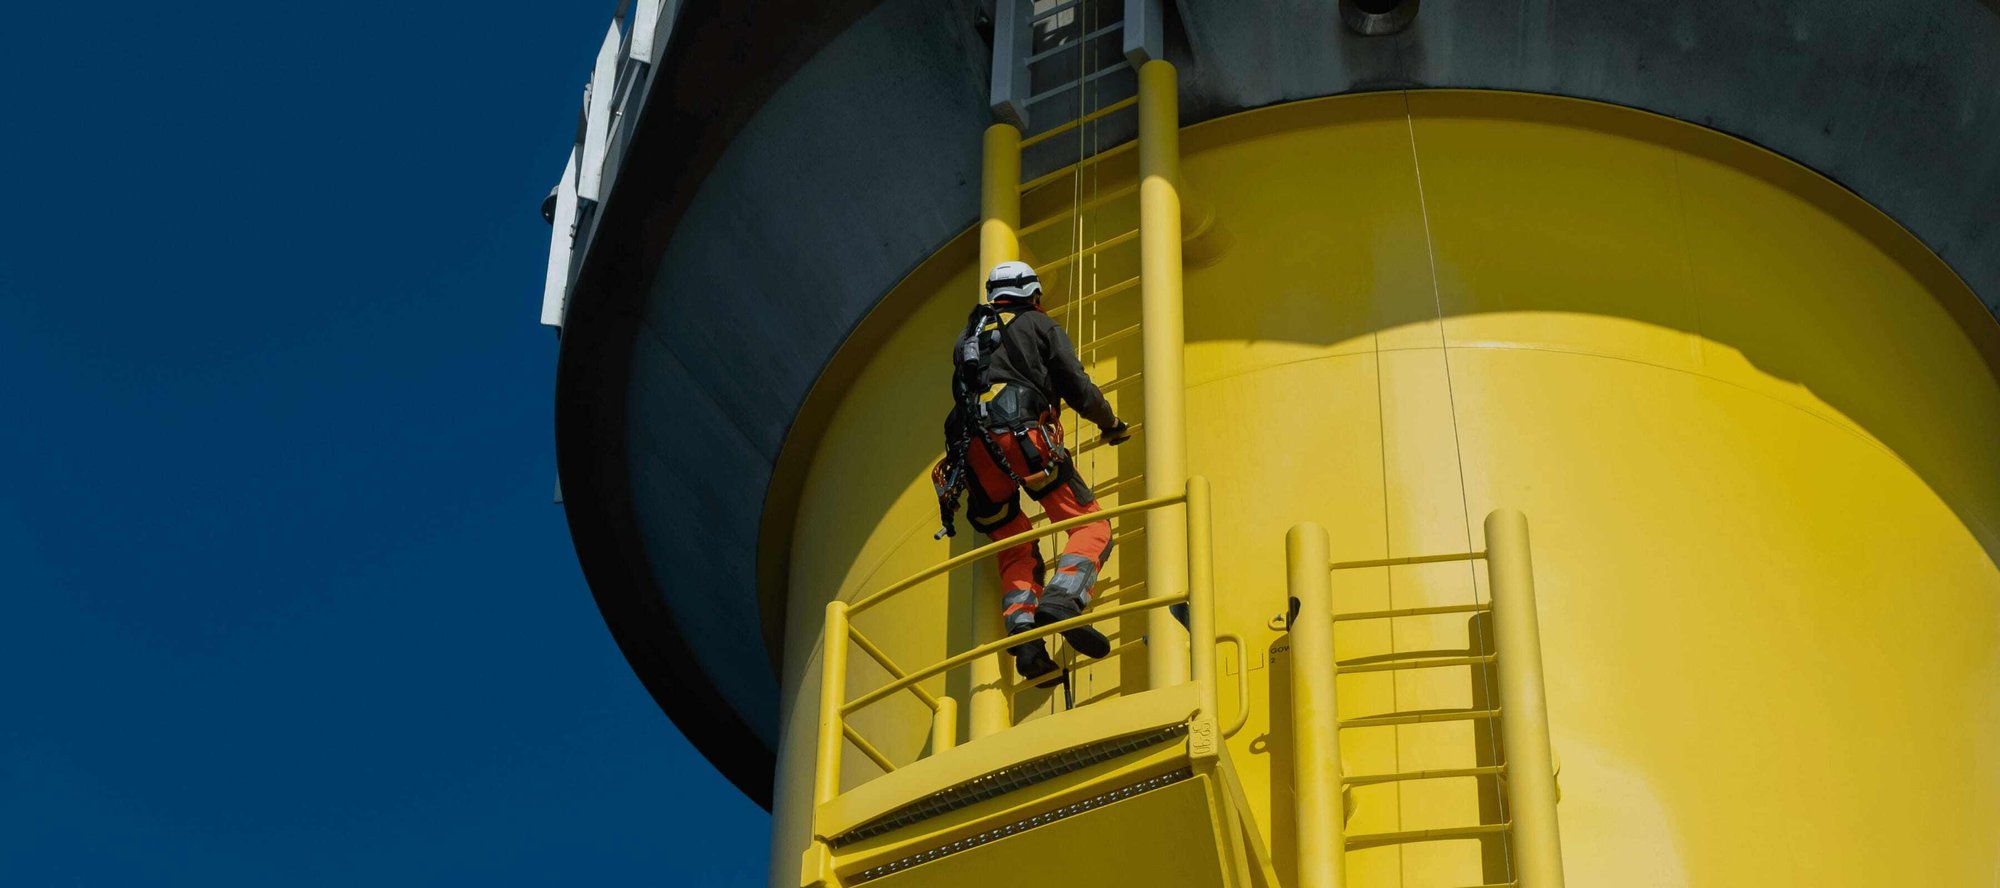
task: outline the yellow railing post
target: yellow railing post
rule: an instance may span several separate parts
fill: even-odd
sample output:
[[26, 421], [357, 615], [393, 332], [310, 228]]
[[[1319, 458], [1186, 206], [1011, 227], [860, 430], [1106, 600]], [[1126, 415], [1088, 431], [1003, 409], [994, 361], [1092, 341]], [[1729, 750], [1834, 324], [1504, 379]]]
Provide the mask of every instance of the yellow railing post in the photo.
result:
[[[1184, 347], [1177, 88], [1175, 69], [1167, 62], [1156, 60], [1142, 64], [1139, 74], [1139, 129], [1142, 376], [1145, 434], [1145, 486], [1148, 499], [1181, 491], [1187, 479], [1183, 368]], [[1178, 595], [1186, 562], [1185, 511], [1164, 508], [1146, 516], [1147, 582], [1153, 595]], [[1188, 649], [1177, 642], [1182, 633], [1171, 613], [1161, 610], [1150, 613], [1147, 622], [1149, 679], [1152, 686], [1161, 687], [1188, 680]]]
[[1299, 605], [1291, 626], [1291, 699], [1296, 842], [1298, 869], [1297, 888], [1341, 888], [1344, 884], [1344, 812], [1338, 739], [1329, 546], [1325, 528], [1310, 522], [1294, 526], [1287, 534], [1288, 593]]
[[1498, 681], [1508, 803], [1513, 829], [1514, 861], [1522, 888], [1560, 888], [1564, 885], [1553, 768], [1527, 522], [1519, 511], [1502, 510], [1491, 513], [1485, 523]]
[[[985, 131], [983, 150], [979, 280], [982, 286], [988, 272], [1001, 262], [1019, 260], [1021, 132], [1010, 124], [995, 123]], [[999, 732], [1011, 725], [1010, 706], [1004, 682], [1003, 658], [997, 655], [979, 660], [970, 666], [969, 737], [976, 739]], [[1000, 638], [1003, 620], [998, 579], [991, 567], [983, 564], [972, 571], [970, 613], [974, 622], [972, 637], [976, 646]]]
[[822, 678], [818, 719], [817, 757], [815, 773], [815, 804], [825, 804], [839, 795], [842, 745], [844, 737], [842, 728], [849, 632], [847, 602], [835, 600], [828, 603], [822, 640]]
[[1191, 678], [1196, 683], [1201, 711], [1198, 717], [1213, 723], [1220, 719], [1216, 673], [1216, 633], [1214, 611], [1212, 532], [1209, 483], [1204, 476], [1192, 476], [1186, 484], [1188, 599], [1189, 630], [1191, 641]]
[[957, 707], [955, 699], [949, 696], [940, 696], [937, 701], [938, 705], [933, 715], [931, 754], [933, 755], [954, 748], [957, 742]]

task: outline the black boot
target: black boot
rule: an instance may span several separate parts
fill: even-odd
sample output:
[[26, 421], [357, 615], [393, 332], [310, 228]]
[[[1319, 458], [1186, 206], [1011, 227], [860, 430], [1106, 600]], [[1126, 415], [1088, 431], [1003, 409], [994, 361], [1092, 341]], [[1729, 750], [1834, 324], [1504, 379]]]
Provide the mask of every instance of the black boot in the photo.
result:
[[1043, 641], [1038, 639], [1009, 647], [1008, 651], [1014, 655], [1017, 671], [1025, 682], [1049, 676], [1046, 680], [1037, 682], [1036, 686], [1045, 688], [1057, 686], [1063, 681], [1064, 675], [1062, 668], [1051, 658]]
[[[1034, 619], [1036, 626], [1047, 625], [1081, 615], [1082, 611], [1078, 599], [1058, 588], [1059, 580], [1048, 585], [1037, 607]], [[1091, 626], [1085, 625], [1065, 630], [1061, 634], [1074, 650], [1086, 657], [1095, 659], [1108, 655], [1111, 646], [1107, 637]]]
[[[1037, 625], [1045, 625], [1080, 616], [1086, 607], [1089, 593], [1097, 577], [1096, 566], [1089, 558], [1073, 554], [1065, 554], [1058, 559], [1054, 576], [1046, 585], [1040, 597], [1034, 619]], [[1108, 655], [1111, 646], [1108, 639], [1099, 631], [1088, 625], [1063, 631], [1064, 638], [1074, 650], [1086, 657], [1095, 659]]]

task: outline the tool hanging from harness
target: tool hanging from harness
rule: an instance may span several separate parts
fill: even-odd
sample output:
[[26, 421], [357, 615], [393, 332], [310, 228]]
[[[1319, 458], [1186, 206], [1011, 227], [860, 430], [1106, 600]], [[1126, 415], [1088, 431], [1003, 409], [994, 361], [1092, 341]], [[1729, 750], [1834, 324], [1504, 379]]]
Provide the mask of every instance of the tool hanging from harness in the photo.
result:
[[[992, 355], [1002, 348], [1010, 349], [1010, 357], [1022, 365], [1027, 361], [1018, 352], [1019, 345], [1004, 335], [1004, 329], [1021, 310], [1008, 306], [983, 303], [974, 307], [953, 350], [954, 365], [952, 383], [954, 406], [945, 423], [946, 453], [933, 469], [932, 480], [938, 498], [942, 526], [933, 539], [955, 536], [955, 516], [970, 473], [966, 455], [976, 433], [990, 458], [1018, 487], [1029, 489], [1048, 478], [1068, 458], [1050, 399], [1030, 386], [1014, 382], [993, 382], [987, 377]], [[999, 433], [1013, 436], [1025, 463], [1023, 473], [1007, 459], [998, 438]]]

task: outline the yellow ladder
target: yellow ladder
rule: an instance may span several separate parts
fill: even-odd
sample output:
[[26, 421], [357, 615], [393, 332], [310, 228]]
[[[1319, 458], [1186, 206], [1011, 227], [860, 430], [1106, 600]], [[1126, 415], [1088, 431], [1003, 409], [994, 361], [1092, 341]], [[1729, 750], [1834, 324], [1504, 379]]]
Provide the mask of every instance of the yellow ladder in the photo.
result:
[[[1140, 296], [1139, 322], [1085, 344], [1084, 352], [1137, 338], [1144, 354], [1141, 370], [1104, 382], [1107, 394], [1137, 383], [1143, 412], [1133, 431], [1143, 434], [1143, 473], [1118, 485], [1137, 483], [1145, 499], [1154, 500], [1180, 493], [1187, 480], [1184, 407], [1182, 280], [1182, 211], [1179, 193], [1179, 132], [1176, 70], [1169, 64], [1155, 59], [1139, 67], [1137, 95], [1113, 102], [1027, 138], [1011, 123], [994, 124], [985, 131], [980, 233], [980, 281], [998, 263], [1022, 259], [1021, 238], [1111, 202], [1138, 195], [1137, 227], [1085, 246], [1045, 263], [1038, 271], [1074, 270], [1085, 259], [1136, 244], [1139, 274], [1089, 292], [1050, 312], [1053, 316], [1132, 291]], [[1081, 158], [1073, 165], [1023, 182], [1021, 178], [1021, 151], [1128, 109], [1137, 110], [1137, 138]], [[1068, 213], [1044, 218], [1024, 228], [1020, 217], [1023, 196], [1135, 151], [1138, 155], [1137, 184], [1071, 204]], [[1172, 509], [1147, 513], [1143, 528], [1120, 529], [1113, 541], [1122, 541], [1143, 532], [1147, 538], [1144, 586], [1149, 595], [1174, 595], [1186, 559], [1184, 510]], [[968, 708], [970, 732], [975, 739], [1007, 728], [1012, 722], [1004, 692], [975, 693]], [[1176, 643], [1146, 644], [1147, 673], [1171, 682], [1189, 673], [1187, 647]], [[998, 596], [981, 596], [974, 602], [975, 639], [996, 641], [1002, 624]], [[1147, 612], [1145, 636], [1153, 640], [1182, 638], [1182, 628], [1164, 608]], [[975, 686], [999, 689], [1003, 667], [997, 657], [973, 664]], [[1103, 445], [1095, 436], [1074, 448], [1081, 455]]]
[[[1512, 881], [1497, 884], [1522, 888], [1560, 888], [1564, 885], [1556, 807], [1558, 797], [1550, 741], [1526, 518], [1517, 512], [1502, 509], [1485, 519], [1486, 551], [1334, 563], [1329, 560], [1327, 534], [1318, 524], [1296, 525], [1287, 536], [1288, 586], [1297, 609], [1291, 624], [1294, 773], [1298, 859], [1297, 888], [1346, 888], [1345, 852], [1364, 848], [1499, 835], [1509, 843]], [[1504, 820], [1496, 823], [1346, 836], [1343, 791], [1348, 787], [1456, 777], [1493, 777], [1504, 787]], [[1498, 721], [1504, 755], [1503, 764], [1351, 776], [1342, 776], [1339, 735], [1342, 730], [1464, 720]], [[1489, 602], [1342, 613], [1332, 611], [1331, 574], [1333, 570], [1485, 560], [1492, 593]], [[1410, 711], [1346, 719], [1338, 717], [1336, 675], [1452, 667], [1495, 670], [1499, 702], [1488, 708]], [[1333, 651], [1334, 623], [1458, 613], [1488, 613], [1493, 626], [1493, 650], [1462, 656], [1369, 657], [1339, 662]]]

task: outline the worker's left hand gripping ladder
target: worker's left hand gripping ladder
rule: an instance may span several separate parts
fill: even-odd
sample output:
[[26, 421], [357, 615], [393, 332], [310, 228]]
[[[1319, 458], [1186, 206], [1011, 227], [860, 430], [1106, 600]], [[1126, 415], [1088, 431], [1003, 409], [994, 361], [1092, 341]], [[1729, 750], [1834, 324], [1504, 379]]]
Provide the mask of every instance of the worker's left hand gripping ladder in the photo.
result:
[[[1228, 763], [1218, 724], [1208, 484], [1196, 476], [1180, 494], [1121, 505], [969, 551], [851, 603], [834, 600], [826, 609], [811, 845], [804, 856], [801, 885], [822, 888], [880, 882], [883, 886], [996, 884], [1031, 867], [1065, 884], [1116, 884], [1148, 878], [1160, 885], [1275, 885], [1261, 841], [1246, 824], [1241, 790]], [[1184, 506], [1187, 511], [1187, 591], [1128, 602], [970, 648], [920, 669], [904, 670], [856, 629], [850, 619], [901, 593], [1023, 541], [1045, 537], [1086, 522]], [[1156, 677], [1151, 688], [1031, 721], [957, 745], [955, 701], [923, 689], [922, 683], [981, 658], [1001, 656], [1006, 647], [1086, 624], [1182, 603], [1189, 605], [1190, 667], [1186, 675]], [[858, 710], [898, 693], [911, 693], [933, 712], [931, 755], [898, 765], [853, 729], [847, 718]], [[853, 647], [865, 652], [893, 678], [886, 684], [851, 699], [847, 693], [847, 657]], [[841, 759], [849, 743], [885, 773], [843, 789]]]

